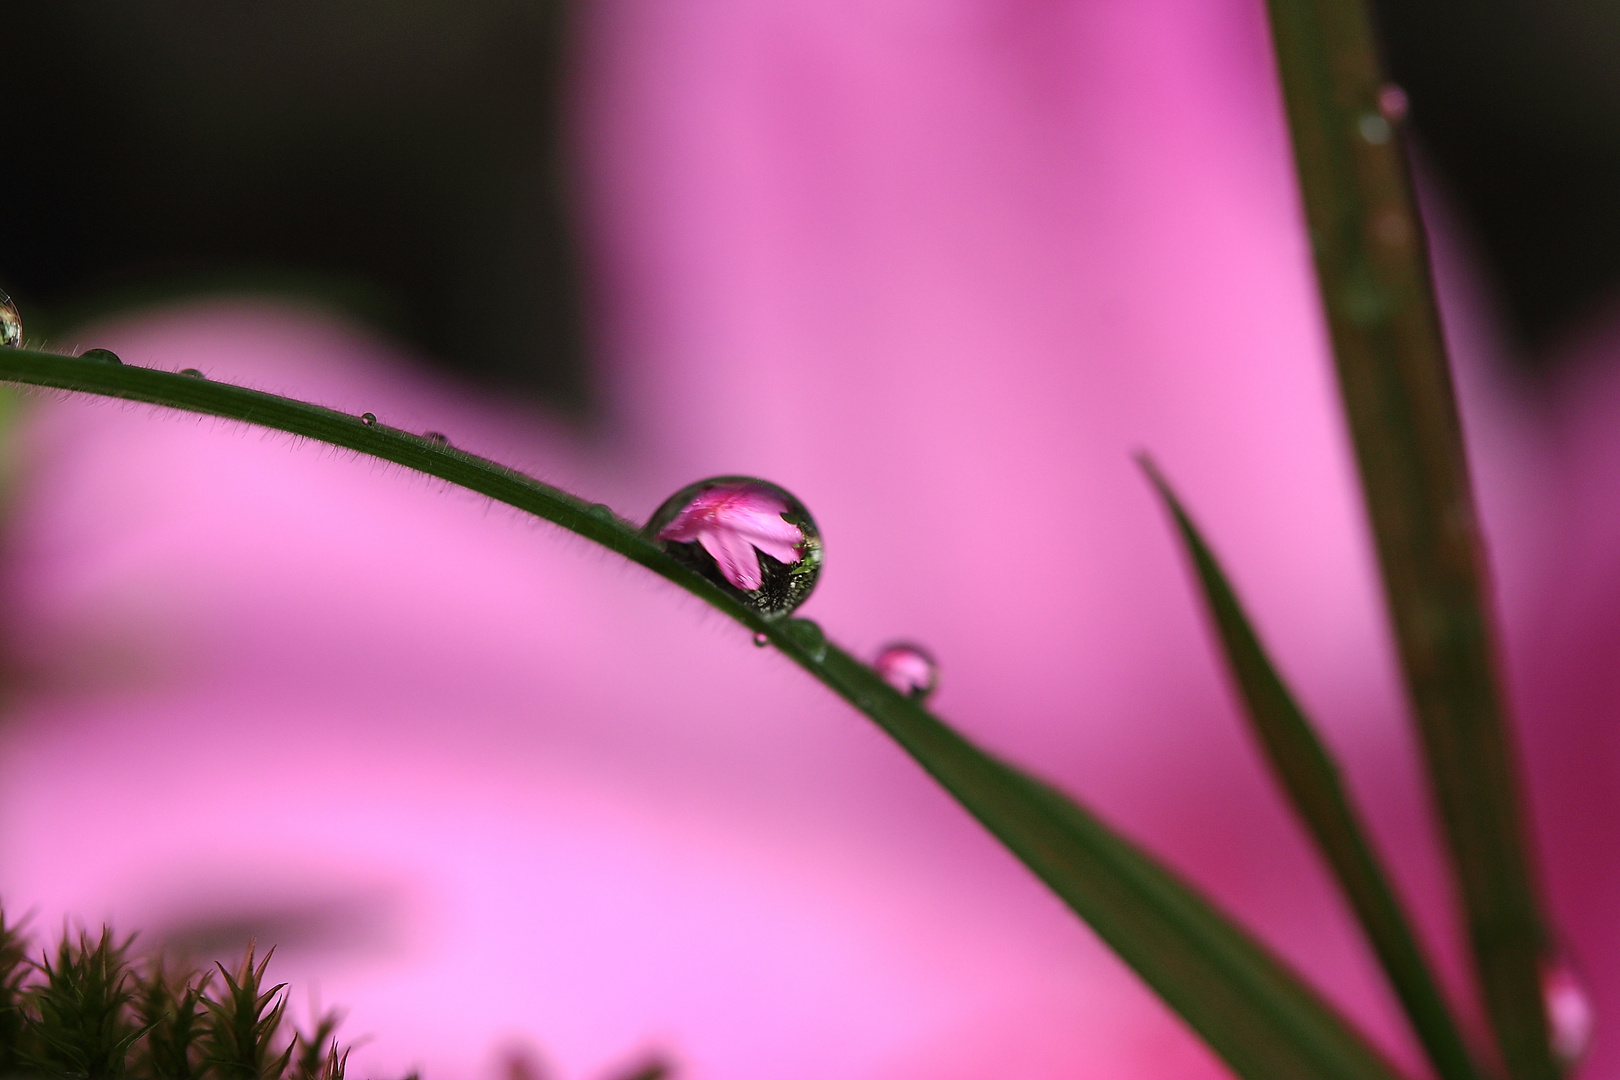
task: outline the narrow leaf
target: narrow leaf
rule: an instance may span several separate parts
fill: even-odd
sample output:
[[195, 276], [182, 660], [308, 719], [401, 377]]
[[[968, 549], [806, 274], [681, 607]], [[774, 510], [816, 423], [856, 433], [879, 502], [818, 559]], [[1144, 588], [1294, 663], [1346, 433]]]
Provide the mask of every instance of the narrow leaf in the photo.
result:
[[320, 407], [241, 388], [147, 369], [98, 363], [27, 350], [0, 349], [0, 379], [124, 398], [250, 422], [375, 456], [474, 490], [599, 542], [696, 594], [770, 643], [876, 722], [1102, 937], [1241, 1076], [1251, 1080], [1398, 1080], [1398, 1074], [1363, 1037], [1275, 957], [1162, 865], [1057, 791], [984, 753], [819, 634], [795, 633], [795, 620], [767, 621], [665, 554], [627, 522], [597, 512], [577, 497], [455, 448]]
[[1183, 506], [1150, 459], [1143, 456], [1140, 463], [1172, 515], [1196, 571], [1231, 673], [1244, 699], [1248, 720], [1271, 762], [1273, 772], [1337, 878], [1438, 1075], [1445, 1080], [1478, 1080], [1479, 1074], [1413, 930], [1344, 787], [1337, 764], [1273, 666], [1222, 569]]
[[1365, 0], [1267, 0], [1323, 304], [1403, 668], [1466, 915], [1484, 998], [1504, 1061], [1516, 1080], [1550, 1080], [1559, 1074], [1550, 1051], [1538, 976], [1545, 938], [1521, 814], [1520, 780], [1496, 672], [1493, 622], [1485, 597], [1483, 559], [1454, 394], [1431, 281], [1425, 241], [1398, 135], [1399, 109], [1390, 107]]

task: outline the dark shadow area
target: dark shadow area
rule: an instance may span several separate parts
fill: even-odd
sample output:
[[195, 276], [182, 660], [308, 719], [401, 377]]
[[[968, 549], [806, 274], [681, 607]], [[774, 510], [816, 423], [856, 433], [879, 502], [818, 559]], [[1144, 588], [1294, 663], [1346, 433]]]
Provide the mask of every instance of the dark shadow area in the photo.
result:
[[0, 193], [8, 210], [0, 282], [23, 300], [31, 338], [95, 310], [182, 292], [246, 286], [319, 295], [397, 334], [460, 373], [578, 407], [584, 404], [579, 292], [558, 134], [566, 25], [560, 0], [240, 0], [12, 0], [5, 5], [6, 60], [0, 71], [8, 137]]

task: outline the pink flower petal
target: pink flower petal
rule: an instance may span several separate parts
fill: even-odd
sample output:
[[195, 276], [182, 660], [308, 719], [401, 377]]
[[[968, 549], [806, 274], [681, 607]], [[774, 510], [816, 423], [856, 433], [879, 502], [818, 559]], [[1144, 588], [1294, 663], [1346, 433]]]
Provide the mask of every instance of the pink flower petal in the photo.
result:
[[732, 531], [723, 529], [710, 529], [698, 533], [698, 541], [714, 557], [726, 579], [737, 588], [751, 591], [760, 588], [763, 582], [763, 574], [754, 548], [746, 538]]

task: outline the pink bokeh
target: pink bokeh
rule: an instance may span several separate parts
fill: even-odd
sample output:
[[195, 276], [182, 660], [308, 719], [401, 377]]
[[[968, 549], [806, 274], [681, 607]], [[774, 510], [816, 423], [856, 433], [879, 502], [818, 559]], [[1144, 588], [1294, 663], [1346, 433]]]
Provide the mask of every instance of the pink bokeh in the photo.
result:
[[[84, 331], [131, 363], [184, 368], [425, 429], [643, 519], [670, 492], [706, 474], [756, 474], [787, 486], [813, 511], [827, 542], [826, 569], [805, 614], [865, 655], [896, 637], [921, 640], [944, 666], [937, 710], [980, 740], [1054, 779], [1174, 862], [1309, 974], [1403, 1063], [1417, 1058], [1366, 951], [1242, 731], [1172, 536], [1129, 454], [1152, 451], [1206, 528], [1298, 691], [1329, 733], [1454, 983], [1462, 967], [1397, 685], [1321, 332], [1259, 3], [808, 2], [602, 0], [586, 22], [579, 135], [588, 152], [605, 422], [588, 429], [434, 379], [403, 349], [315, 311], [247, 299], [176, 307]], [[262, 911], [345, 912], [332, 930], [278, 956], [280, 974], [349, 1006], [357, 1074], [380, 1077], [420, 1063], [430, 1080], [490, 1075], [510, 1046], [537, 1046], [560, 1078], [590, 1077], [649, 1048], [669, 1051], [695, 1080], [1217, 1077], [1222, 1067], [1056, 902], [865, 720], [692, 599], [568, 535], [402, 471], [241, 427], [113, 404], [43, 400], [23, 426], [5, 575], [12, 650], [24, 681], [1, 736], [0, 890], [52, 927], [65, 915], [161, 929]], [[1534, 400], [1507, 382], [1481, 290], [1449, 247], [1441, 267], [1555, 905], [1598, 1001], [1594, 1076], [1617, 1061], [1601, 1022], [1620, 989], [1615, 876], [1614, 616], [1620, 522], [1610, 498], [1620, 385], [1595, 358], [1562, 391]]]

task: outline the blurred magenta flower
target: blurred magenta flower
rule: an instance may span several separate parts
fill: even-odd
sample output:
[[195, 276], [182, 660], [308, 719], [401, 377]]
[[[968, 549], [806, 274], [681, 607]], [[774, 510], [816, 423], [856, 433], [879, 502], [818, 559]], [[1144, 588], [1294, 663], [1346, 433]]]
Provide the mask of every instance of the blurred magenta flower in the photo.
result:
[[[745, 472], [789, 484], [834, 542], [813, 616], [862, 655], [901, 635], [917, 638], [951, 671], [936, 707], [975, 737], [1071, 789], [1205, 886], [1409, 1065], [1414, 1048], [1352, 925], [1247, 742], [1169, 530], [1129, 457], [1150, 448], [1200, 517], [1302, 699], [1320, 717], [1454, 984], [1464, 967], [1397, 681], [1317, 312], [1261, 8], [1256, 0], [1095, 4], [611, 0], [588, 8], [582, 102], [605, 358], [596, 431], [426, 375], [405, 351], [322, 314], [265, 302], [197, 302], [84, 331], [130, 363], [193, 368], [450, 438], [639, 518], [692, 478]], [[350, 1006], [356, 1074], [470, 1078], [537, 1044], [562, 1078], [591, 1077], [650, 1048], [668, 1049], [695, 1080], [1214, 1078], [1223, 1070], [1070, 915], [890, 745], [802, 676], [677, 593], [577, 542], [366, 461], [308, 452], [233, 426], [72, 400], [38, 402], [21, 437], [3, 586], [17, 685], [0, 739], [0, 892], [50, 926], [67, 913], [193, 942], [248, 924], [282, 940], [280, 975]], [[1532, 401], [1505, 374], [1482, 294], [1440, 230], [1443, 281], [1554, 908], [1592, 987], [1594, 1076], [1620, 1062], [1601, 1017], [1620, 1012], [1618, 809], [1620, 515], [1614, 511], [1620, 383], [1596, 364]]]
[[715, 560], [726, 580], [740, 590], [758, 590], [764, 582], [756, 549], [784, 564], [798, 563], [804, 538], [800, 528], [781, 517], [790, 508], [785, 500], [760, 485], [739, 481], [706, 487], [666, 525], [657, 532], [657, 539], [700, 544]]

